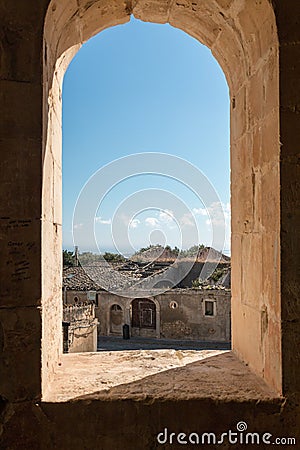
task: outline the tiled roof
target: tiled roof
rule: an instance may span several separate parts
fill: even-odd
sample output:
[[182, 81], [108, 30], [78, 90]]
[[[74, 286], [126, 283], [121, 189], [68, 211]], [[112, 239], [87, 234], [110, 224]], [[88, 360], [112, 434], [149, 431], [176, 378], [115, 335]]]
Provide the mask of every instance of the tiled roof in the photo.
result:
[[[163, 274], [164, 270], [171, 265], [162, 266], [161, 264], [151, 264], [143, 265], [131, 262], [128, 262], [122, 265], [118, 264], [114, 266], [109, 266], [102, 264], [95, 264], [90, 266], [80, 267], [72, 267], [64, 269], [63, 274], [63, 287], [68, 290], [83, 291], [98, 291], [102, 289], [115, 291], [129, 288], [138, 281], [141, 289], [145, 289], [149, 288], [147, 282], [150, 281]], [[216, 285], [204, 285], [199, 288], [203, 289], [230, 289], [230, 275], [226, 274]], [[172, 270], [176, 271], [176, 267]]]
[[91, 291], [95, 290], [99, 290], [102, 288], [98, 285], [89, 277], [84, 269], [80, 267], [71, 267], [63, 270], [63, 287], [69, 290], [86, 291], [91, 290]]
[[63, 270], [63, 287], [69, 290], [76, 290], [80, 291], [93, 290], [99, 290], [103, 289], [108, 290], [113, 290], [127, 288], [139, 277], [131, 273], [119, 270], [119, 264], [115, 267], [101, 263], [103, 264], [97, 264], [81, 267], [72, 267]]

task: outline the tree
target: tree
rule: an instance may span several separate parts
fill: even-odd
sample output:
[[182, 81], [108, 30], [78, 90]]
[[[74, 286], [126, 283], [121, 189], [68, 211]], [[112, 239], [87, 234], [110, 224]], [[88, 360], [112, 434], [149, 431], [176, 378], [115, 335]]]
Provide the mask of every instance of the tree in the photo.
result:
[[106, 261], [111, 262], [125, 262], [126, 260], [121, 254], [117, 254], [108, 252], [105, 252], [103, 255], [103, 257]]
[[75, 257], [73, 253], [73, 252], [67, 250], [63, 250], [63, 267], [71, 267], [75, 266]]
[[188, 257], [192, 257], [198, 254], [199, 250], [200, 250], [204, 249], [204, 245], [202, 244], [198, 245], [195, 245], [186, 250], [183, 250], [180, 252], [181, 256]]

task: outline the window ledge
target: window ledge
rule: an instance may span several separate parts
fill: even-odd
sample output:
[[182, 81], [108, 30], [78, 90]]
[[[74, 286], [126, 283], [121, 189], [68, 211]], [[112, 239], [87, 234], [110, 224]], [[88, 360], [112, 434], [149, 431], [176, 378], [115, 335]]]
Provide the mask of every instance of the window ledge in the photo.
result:
[[129, 399], [138, 400], [182, 400], [210, 398], [220, 401], [269, 401], [281, 398], [270, 389], [264, 381], [251, 372], [248, 367], [238, 360], [233, 352], [213, 350], [199, 351], [151, 350], [135, 351], [123, 351], [91, 353], [67, 354], [61, 356], [61, 364], [57, 369], [53, 382], [43, 399], [46, 402], [68, 402], [72, 400], [111, 400]]

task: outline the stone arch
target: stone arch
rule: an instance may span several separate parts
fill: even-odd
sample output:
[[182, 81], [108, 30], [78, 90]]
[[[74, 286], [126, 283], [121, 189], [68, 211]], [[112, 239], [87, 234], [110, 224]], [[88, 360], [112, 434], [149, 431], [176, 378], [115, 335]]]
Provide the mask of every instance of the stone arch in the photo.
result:
[[109, 334], [122, 335], [122, 328], [124, 324], [124, 310], [119, 304], [115, 303], [111, 305], [110, 304], [109, 313]]
[[[61, 314], [59, 302], [53, 307], [52, 303], [53, 291], [52, 286], [60, 286], [60, 273], [57, 261], [61, 246], [61, 152], [61, 90], [63, 75], [71, 59], [86, 40], [106, 28], [127, 22], [131, 14], [144, 21], [170, 24], [186, 32], [210, 48], [223, 70], [229, 86], [231, 101], [231, 191], [232, 225], [232, 277], [235, 281], [232, 287], [232, 339], [234, 352], [279, 392], [282, 386], [281, 361], [280, 247], [279, 130], [279, 73], [277, 29], [273, 10], [269, 0], [250, 2], [239, 0], [184, 0], [177, 2], [162, 0], [113, 1], [85, 0], [51, 0], [46, 15], [44, 29], [44, 109], [43, 132], [44, 139], [43, 166], [42, 238], [43, 266], [42, 284], [43, 318], [43, 351], [42, 362], [44, 383], [53, 371], [61, 349], [59, 318]], [[56, 269], [49, 272], [45, 267], [50, 262]], [[53, 330], [57, 337], [53, 340]]]

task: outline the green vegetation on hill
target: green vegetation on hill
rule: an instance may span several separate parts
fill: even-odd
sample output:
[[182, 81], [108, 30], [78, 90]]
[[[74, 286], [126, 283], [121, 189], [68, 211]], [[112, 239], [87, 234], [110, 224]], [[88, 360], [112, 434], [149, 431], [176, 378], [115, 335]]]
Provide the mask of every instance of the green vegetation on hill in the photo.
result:
[[158, 249], [165, 250], [171, 252], [175, 254], [179, 254], [180, 250], [175, 246], [173, 249], [168, 245], [164, 247], [162, 245], [158, 244], [154, 245], [150, 245], [146, 247], [142, 247], [139, 251], [135, 252], [136, 253], [132, 256], [138, 255], [153, 249]]
[[133, 255], [132, 258], [137, 258], [135, 257], [141, 256], [145, 253], [147, 253], [151, 254], [151, 250], [161, 250], [165, 252], [165, 257], [168, 253], [169, 257], [171, 254], [175, 259], [179, 255], [184, 258], [193, 257], [198, 254], [199, 251], [205, 248], [204, 244], [191, 246], [189, 249], [183, 250], [180, 251], [178, 247], [171, 248], [168, 244], [165, 248], [159, 244], [156, 245], [150, 245], [147, 247], [142, 248]]
[[[203, 244], [199, 245], [194, 245], [186, 250], [181, 250], [177, 247], [171, 248], [168, 244], [165, 248], [159, 244], [151, 245], [142, 248], [133, 255], [130, 259], [137, 260], [141, 260], [145, 257], [155, 257], [155, 252], [158, 252], [162, 258], [174, 260], [178, 257], [185, 258], [194, 257], [198, 255], [201, 250], [205, 250], [206, 248]], [[102, 257], [109, 262], [121, 263], [126, 261], [126, 258], [120, 254], [116, 253], [106, 252], [101, 256], [91, 252], [84, 252], [79, 254], [79, 265], [91, 265], [103, 261]], [[63, 267], [70, 267], [75, 266], [75, 256], [73, 252], [67, 250], [63, 250]], [[223, 274], [218, 273], [214, 276], [219, 277]]]
[[184, 257], [191, 257], [197, 254], [198, 254], [199, 250], [201, 250], [205, 248], [206, 247], [202, 244], [200, 245], [195, 245], [186, 250], [182, 250], [180, 253], [181, 256]]
[[[79, 265], [91, 265], [98, 262], [102, 262], [102, 258], [97, 254], [90, 252], [83, 252], [78, 255], [79, 261]], [[63, 267], [71, 267], [75, 266], [75, 256], [73, 252], [65, 250], [63, 250]], [[105, 252], [102, 256], [106, 261], [113, 262], [125, 262], [126, 260], [122, 255], [115, 253]]]
[[198, 278], [192, 281], [192, 286], [193, 288], [197, 288], [201, 286], [204, 286], [208, 284], [217, 284], [217, 283], [220, 279], [224, 277], [224, 276], [228, 271], [228, 267], [224, 267], [222, 268], [216, 268], [208, 280], [201, 280]]
[[106, 261], [113, 262], [125, 262], [126, 260], [126, 258], [119, 254], [107, 252], [106, 251], [103, 255], [103, 256]]

